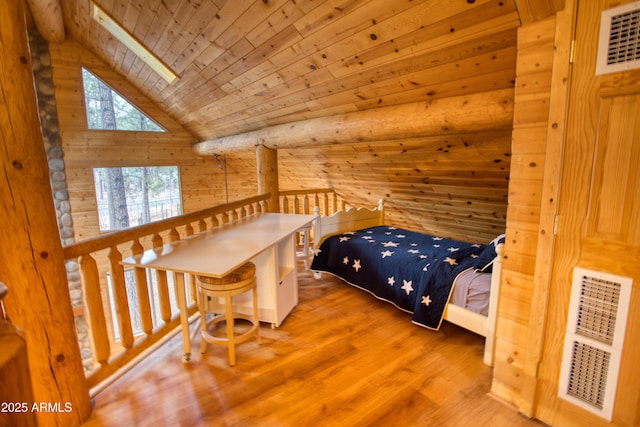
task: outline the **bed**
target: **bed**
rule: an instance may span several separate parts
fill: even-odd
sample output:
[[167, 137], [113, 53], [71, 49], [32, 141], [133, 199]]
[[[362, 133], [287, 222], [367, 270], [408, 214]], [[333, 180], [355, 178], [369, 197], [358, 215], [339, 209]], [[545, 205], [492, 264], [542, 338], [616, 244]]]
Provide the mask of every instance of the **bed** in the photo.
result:
[[383, 205], [381, 200], [378, 207], [373, 209], [360, 208], [337, 212], [330, 216], [318, 216], [313, 226], [313, 261], [310, 267], [317, 279], [324, 272], [335, 275], [351, 285], [369, 292], [377, 298], [390, 303], [402, 310], [412, 314], [412, 323], [437, 331], [444, 320], [448, 321], [485, 337], [484, 363], [493, 366], [497, 298], [500, 282], [501, 264], [504, 235], [497, 236], [492, 242], [485, 244], [472, 243], [419, 233], [385, 225]]

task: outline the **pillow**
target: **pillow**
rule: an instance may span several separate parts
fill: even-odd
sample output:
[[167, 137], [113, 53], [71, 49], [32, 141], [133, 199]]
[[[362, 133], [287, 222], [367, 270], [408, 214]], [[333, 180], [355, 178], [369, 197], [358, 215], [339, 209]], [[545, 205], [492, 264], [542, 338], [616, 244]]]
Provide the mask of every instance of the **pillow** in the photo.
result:
[[473, 266], [476, 272], [492, 273], [492, 265], [497, 255], [495, 250], [497, 245], [505, 243], [505, 234], [501, 234], [491, 241], [480, 254], [476, 259]]

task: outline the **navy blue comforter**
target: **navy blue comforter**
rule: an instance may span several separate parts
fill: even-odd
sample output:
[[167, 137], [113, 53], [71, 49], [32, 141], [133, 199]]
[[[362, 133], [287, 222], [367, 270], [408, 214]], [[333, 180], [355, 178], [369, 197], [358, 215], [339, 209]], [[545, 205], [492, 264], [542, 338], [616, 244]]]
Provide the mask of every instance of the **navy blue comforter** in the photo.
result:
[[468, 243], [419, 233], [387, 226], [380, 226], [337, 235], [326, 239], [322, 244], [312, 263], [312, 270], [332, 273], [353, 285], [368, 291], [378, 298], [389, 302], [401, 309], [413, 314], [412, 321], [417, 324], [435, 330], [439, 329], [444, 310], [448, 302], [454, 281], [458, 274], [473, 266], [474, 261], [486, 245]]

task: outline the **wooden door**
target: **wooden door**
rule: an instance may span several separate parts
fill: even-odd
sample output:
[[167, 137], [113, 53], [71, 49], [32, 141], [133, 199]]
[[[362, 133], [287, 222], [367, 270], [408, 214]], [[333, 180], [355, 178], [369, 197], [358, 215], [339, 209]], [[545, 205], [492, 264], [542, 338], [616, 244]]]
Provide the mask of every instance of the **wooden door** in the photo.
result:
[[573, 271], [576, 266], [633, 278], [634, 282], [613, 416], [614, 425], [635, 425], [640, 422], [640, 172], [640, 70], [596, 75], [596, 61], [601, 12], [622, 2], [609, 0], [587, 0], [578, 2], [573, 68], [560, 187], [554, 264], [548, 304], [547, 327], [543, 355], [538, 374], [538, 401], [536, 417], [551, 425], [611, 425], [602, 419], [558, 398], [558, 384]]

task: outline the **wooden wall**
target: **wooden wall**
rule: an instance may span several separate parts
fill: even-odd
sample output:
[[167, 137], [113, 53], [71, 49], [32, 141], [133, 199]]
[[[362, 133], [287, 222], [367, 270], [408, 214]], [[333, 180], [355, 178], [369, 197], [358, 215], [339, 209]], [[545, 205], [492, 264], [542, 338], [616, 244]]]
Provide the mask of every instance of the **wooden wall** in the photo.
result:
[[[600, 13], [620, 2], [603, 0], [590, 2], [567, 1], [566, 8], [551, 18], [523, 26], [519, 32], [511, 176], [507, 222], [506, 257], [500, 299], [496, 355], [492, 393], [514, 406], [520, 411], [549, 425], [568, 426], [636, 426], [640, 421], [640, 348], [638, 344], [640, 309], [637, 229], [640, 229], [637, 213], [638, 199], [638, 92], [638, 70], [599, 76], [594, 71]], [[608, 421], [558, 397], [560, 374], [573, 270], [577, 266], [628, 277], [634, 280], [612, 420]], [[609, 369], [619, 369], [614, 363]]]
[[[248, 152], [216, 159], [196, 157], [191, 149], [194, 138], [150, 100], [142, 95], [95, 56], [75, 42], [69, 40], [61, 45], [50, 44], [59, 119], [74, 226], [78, 241], [98, 234], [98, 221], [92, 168], [98, 167], [157, 166], [179, 165], [183, 200], [183, 211], [188, 212], [257, 194], [255, 154]], [[166, 133], [147, 132], [87, 130], [81, 71], [83, 65], [166, 129]], [[227, 180], [225, 184], [225, 165]]]
[[507, 191], [511, 158], [510, 148], [511, 128], [492, 132], [432, 137], [426, 136], [371, 143], [353, 143], [309, 148], [283, 149], [278, 150], [280, 185], [282, 189], [294, 189], [302, 187], [332, 187], [355, 206], [375, 206], [380, 198], [384, 199], [387, 222], [397, 226], [449, 237], [486, 243], [505, 230]]
[[[566, 2], [575, 5], [575, 38], [568, 105], [566, 112], [566, 135], [564, 143], [558, 194], [557, 222], [552, 271], [548, 283], [546, 315], [538, 318], [546, 320], [543, 346], [538, 371], [536, 402], [536, 417], [555, 425], [598, 426], [636, 426], [640, 424], [640, 301], [640, 239], [637, 232], [640, 228], [639, 204], [640, 193], [638, 164], [640, 160], [639, 116], [640, 70], [633, 70], [600, 75], [595, 72], [601, 12], [630, 1], [594, 0], [587, 2]], [[561, 365], [561, 352], [568, 321], [571, 281], [576, 266], [631, 278], [633, 282], [628, 318], [617, 318], [615, 329], [619, 332], [623, 321], [627, 324], [619, 367], [613, 360], [608, 369], [620, 371], [611, 422], [593, 415], [558, 397], [558, 390]], [[553, 84], [552, 93], [561, 85]], [[550, 127], [557, 122], [550, 118]]]
[[534, 291], [534, 280], [545, 167], [545, 154], [547, 147], [547, 128], [554, 53], [555, 15], [544, 20], [521, 28], [518, 34], [518, 59], [517, 63], [512, 148], [512, 163], [509, 190], [507, 217], [507, 235], [499, 311], [494, 376], [492, 388], [493, 393], [519, 407], [525, 404], [522, 400], [525, 358], [531, 337], [528, 332], [532, 299]]
[[[501, 130], [433, 137], [425, 136], [369, 143], [356, 143], [298, 149], [278, 149], [280, 188], [284, 190], [332, 187], [355, 205], [375, 206], [380, 198], [385, 199], [389, 221], [395, 225], [461, 239], [486, 242], [505, 230], [506, 207], [511, 158], [511, 128]], [[50, 45], [68, 183], [77, 241], [96, 235], [98, 229], [92, 167], [180, 165], [184, 212], [187, 212], [257, 194], [256, 155], [254, 151], [243, 151], [209, 159], [195, 156], [192, 151], [193, 137], [148, 99], [143, 96], [96, 57], [71, 40], [59, 45]], [[87, 68], [167, 129], [167, 133], [109, 131], [87, 130], [82, 88], [81, 65]], [[510, 62], [515, 68], [515, 50]]]

